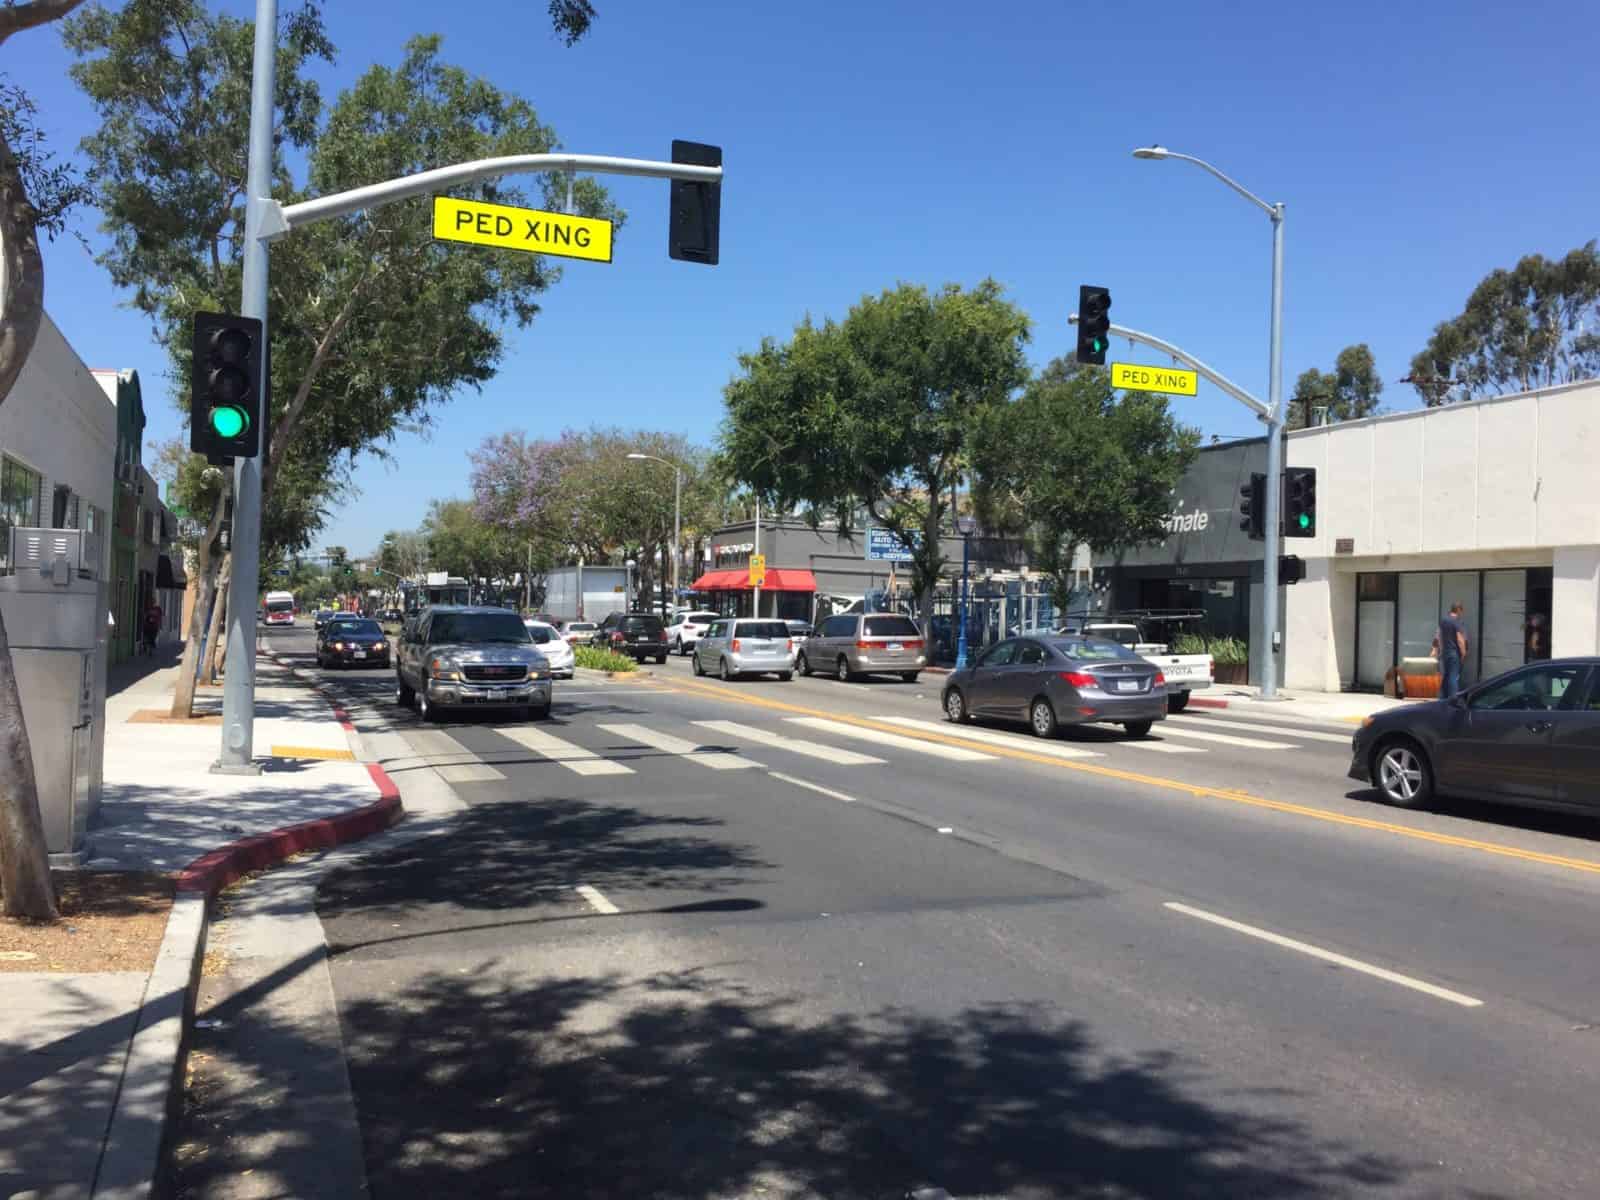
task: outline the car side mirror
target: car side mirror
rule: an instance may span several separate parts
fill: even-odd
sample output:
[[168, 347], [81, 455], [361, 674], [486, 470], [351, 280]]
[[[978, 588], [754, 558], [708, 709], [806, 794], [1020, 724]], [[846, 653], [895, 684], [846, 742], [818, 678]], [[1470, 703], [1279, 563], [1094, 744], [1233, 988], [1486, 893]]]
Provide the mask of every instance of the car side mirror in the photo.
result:
[[1464, 710], [1468, 708], [1468, 700], [1467, 693], [1462, 692], [1456, 694], [1448, 699], [1447, 703], [1453, 707]]

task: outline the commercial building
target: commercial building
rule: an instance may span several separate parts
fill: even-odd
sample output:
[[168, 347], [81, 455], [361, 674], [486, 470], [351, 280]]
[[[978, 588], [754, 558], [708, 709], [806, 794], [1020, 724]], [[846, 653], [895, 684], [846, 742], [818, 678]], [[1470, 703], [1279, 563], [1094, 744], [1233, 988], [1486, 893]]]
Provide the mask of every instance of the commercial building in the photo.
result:
[[[1283, 649], [1275, 657], [1279, 680], [1288, 689], [1380, 691], [1392, 669], [1427, 660], [1439, 618], [1453, 602], [1463, 604], [1469, 640], [1464, 685], [1538, 657], [1600, 653], [1600, 491], [1593, 484], [1593, 464], [1600, 459], [1600, 382], [1588, 382], [1311, 428], [1286, 435], [1285, 465], [1317, 469], [1315, 537], [1284, 539], [1283, 551], [1303, 558], [1305, 579], [1282, 589]], [[1240, 490], [1266, 463], [1264, 438], [1204, 448], [1175, 491], [1165, 540], [1095, 560], [1095, 576], [1111, 608], [1177, 608], [1204, 611], [1209, 635], [1241, 638], [1250, 644], [1250, 681], [1260, 683], [1267, 641], [1260, 626], [1262, 542], [1251, 542], [1240, 527]]]

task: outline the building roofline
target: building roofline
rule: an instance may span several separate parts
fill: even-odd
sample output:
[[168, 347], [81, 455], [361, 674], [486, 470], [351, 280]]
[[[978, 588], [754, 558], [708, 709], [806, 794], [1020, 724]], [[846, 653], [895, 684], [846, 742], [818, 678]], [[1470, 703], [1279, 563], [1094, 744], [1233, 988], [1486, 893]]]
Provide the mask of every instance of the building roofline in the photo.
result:
[[1599, 377], [1518, 392], [1480, 397], [1449, 404], [1411, 409], [1337, 422], [1290, 431], [1286, 436], [1293, 438], [1324, 434], [1330, 430], [1408, 420], [1423, 419], [1435, 414], [1559, 394], [1588, 388], [1600, 389]]

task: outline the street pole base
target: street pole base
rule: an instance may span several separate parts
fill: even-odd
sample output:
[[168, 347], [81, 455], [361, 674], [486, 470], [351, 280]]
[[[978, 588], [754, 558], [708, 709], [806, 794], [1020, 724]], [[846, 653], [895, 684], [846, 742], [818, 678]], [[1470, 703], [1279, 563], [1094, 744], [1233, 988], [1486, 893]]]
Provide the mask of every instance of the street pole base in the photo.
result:
[[209, 769], [211, 774], [245, 776], [260, 776], [263, 772], [262, 764], [254, 761], [238, 764], [224, 763], [219, 760], [212, 763]]

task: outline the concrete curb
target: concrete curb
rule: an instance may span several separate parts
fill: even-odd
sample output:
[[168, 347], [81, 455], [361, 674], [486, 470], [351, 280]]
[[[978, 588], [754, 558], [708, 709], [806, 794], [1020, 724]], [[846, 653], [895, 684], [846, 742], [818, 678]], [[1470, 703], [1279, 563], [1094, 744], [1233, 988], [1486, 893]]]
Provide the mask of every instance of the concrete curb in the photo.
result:
[[1192, 707], [1215, 709], [1227, 709], [1230, 701], [1211, 698], [1201, 697], [1191, 694], [1188, 705]]

